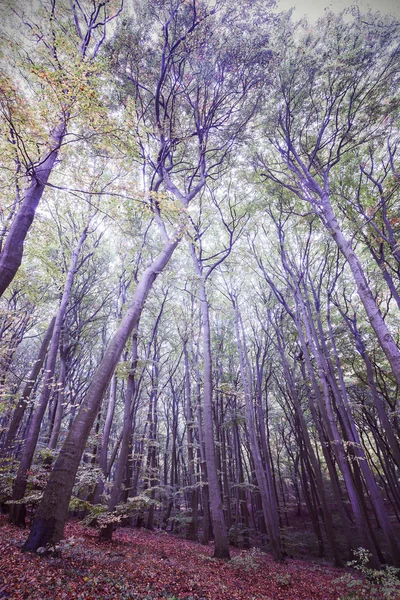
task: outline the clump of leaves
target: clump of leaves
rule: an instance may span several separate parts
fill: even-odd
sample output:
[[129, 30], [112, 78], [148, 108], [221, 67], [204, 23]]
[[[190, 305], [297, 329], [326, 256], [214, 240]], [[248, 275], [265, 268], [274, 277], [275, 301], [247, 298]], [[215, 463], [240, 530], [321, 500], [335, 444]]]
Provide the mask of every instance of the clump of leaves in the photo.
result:
[[229, 564], [231, 567], [244, 569], [247, 572], [259, 569], [259, 560], [261, 557], [261, 553], [260, 549], [256, 548], [252, 548], [251, 550], [243, 552], [231, 559]]
[[385, 566], [383, 570], [372, 569], [367, 567], [372, 553], [361, 547], [353, 551], [355, 559], [346, 564], [351, 567], [362, 573], [363, 579], [355, 578], [349, 573], [333, 581], [340, 585], [344, 591], [344, 595], [340, 596], [340, 600], [363, 600], [367, 598], [370, 600], [395, 600], [400, 597], [400, 569], [390, 566]]
[[11, 458], [2, 458], [2, 461], [0, 465], [0, 502], [2, 503], [11, 497], [12, 489], [13, 482], [15, 477], [16, 466], [17, 464], [15, 460]]
[[292, 586], [292, 577], [290, 573], [276, 573], [275, 578], [275, 582], [280, 588], [287, 589]]
[[96, 486], [100, 481], [104, 481], [104, 475], [101, 469], [90, 464], [91, 465], [82, 464], [79, 468], [77, 474], [73, 490], [74, 496], [83, 498], [89, 496], [93, 493]]
[[27, 473], [27, 485], [26, 492], [23, 498], [19, 500], [9, 500], [8, 503], [19, 504], [24, 504], [34, 510], [41, 500], [43, 496], [43, 492], [47, 484], [54, 456], [51, 450], [40, 450], [35, 456], [35, 461], [31, 468]]
[[250, 536], [250, 529], [243, 524], [239, 523], [236, 525], [231, 527], [228, 533], [229, 537], [229, 543], [236, 546], [240, 547], [246, 546], [248, 547]]

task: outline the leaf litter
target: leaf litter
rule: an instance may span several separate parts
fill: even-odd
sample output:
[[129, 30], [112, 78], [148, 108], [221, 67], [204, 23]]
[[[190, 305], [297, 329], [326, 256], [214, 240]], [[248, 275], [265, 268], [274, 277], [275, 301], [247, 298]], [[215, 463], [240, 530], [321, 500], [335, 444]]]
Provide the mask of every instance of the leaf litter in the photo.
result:
[[337, 600], [339, 596], [337, 586], [332, 582], [345, 571], [295, 559], [288, 559], [281, 563], [274, 562], [271, 555], [255, 550], [242, 550], [231, 548], [232, 562], [212, 559], [213, 547], [190, 541], [162, 532], [151, 532], [143, 529], [121, 528], [114, 533], [112, 542], [99, 542], [97, 531], [74, 521], [68, 521], [60, 555], [20, 553], [28, 532], [9, 525], [4, 515], [0, 515], [0, 599], [59, 600], [79, 599], [86, 600], [246, 600]]

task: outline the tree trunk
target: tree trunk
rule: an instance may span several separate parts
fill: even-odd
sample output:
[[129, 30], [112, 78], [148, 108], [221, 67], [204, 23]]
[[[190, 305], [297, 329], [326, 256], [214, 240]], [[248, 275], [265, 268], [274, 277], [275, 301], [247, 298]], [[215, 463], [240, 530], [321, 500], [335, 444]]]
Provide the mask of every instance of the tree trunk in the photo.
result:
[[183, 344], [185, 371], [185, 415], [187, 431], [187, 444], [188, 460], [189, 482], [190, 487], [189, 498], [191, 509], [191, 520], [188, 528], [187, 535], [188, 539], [197, 540], [198, 534], [198, 491], [195, 470], [194, 440], [193, 429], [195, 425], [193, 415], [191, 403], [191, 389], [190, 380], [189, 355], [187, 345], [187, 340], [183, 340]]
[[[68, 303], [74, 279], [77, 264], [80, 252], [88, 234], [88, 224], [83, 231], [71, 257], [70, 263], [59, 308], [56, 317], [49, 350], [46, 366], [46, 370], [41, 395], [31, 423], [13, 488], [12, 500], [18, 500], [22, 499], [25, 493], [27, 484], [27, 471], [30, 469], [40, 432], [41, 425], [54, 384], [54, 376], [62, 326]], [[23, 504], [13, 504], [11, 510], [9, 518], [10, 523], [21, 526], [25, 526], [25, 509]]]
[[[400, 567], [400, 549], [398, 541], [376, 482], [364, 452], [358, 432], [350, 407], [343, 374], [333, 333], [332, 326], [328, 317], [333, 353], [336, 360], [336, 368], [340, 385], [340, 390], [337, 385], [336, 377], [330, 375], [333, 370], [330, 359], [329, 354], [324, 342], [324, 351], [326, 354], [327, 368], [327, 377], [331, 387], [341, 419], [344, 432], [351, 443], [351, 449], [354, 455], [353, 460], [354, 467], [359, 467], [364, 477], [366, 486], [376, 518], [381, 527], [386, 541], [390, 550], [394, 566]], [[320, 336], [323, 337], [322, 325], [318, 317], [318, 323], [320, 330]]]
[[[361, 543], [371, 554], [371, 566], [379, 569], [379, 561], [377, 551], [369, 529], [369, 524], [362, 505], [362, 500], [356, 487], [345, 454], [341, 437], [338, 430], [332, 409], [328, 386], [326, 380], [321, 356], [315, 344], [313, 333], [301, 299], [299, 295], [296, 299], [299, 304], [307, 334], [308, 344], [306, 343], [299, 316], [298, 317], [298, 332], [309, 376], [312, 382], [314, 392], [323, 421], [323, 425], [333, 452], [338, 463], [339, 468], [342, 473], [355, 519]], [[322, 388], [322, 392], [316, 380], [308, 349], [309, 345], [317, 364], [320, 384]]]
[[67, 367], [66, 362], [66, 354], [64, 345], [61, 341], [60, 346], [60, 364], [59, 375], [57, 385], [57, 398], [54, 419], [49, 445], [49, 449], [54, 450], [56, 449], [61, 427], [63, 412], [63, 407], [65, 396], [66, 370]]
[[397, 383], [400, 387], [400, 351], [387, 326], [377, 305], [364, 273], [362, 266], [351, 245], [351, 242], [346, 239], [341, 229], [338, 221], [333, 211], [328, 194], [323, 194], [321, 199], [325, 226], [335, 241], [338, 247], [346, 259], [352, 272], [359, 296], [364, 306], [368, 318], [377, 336], [379, 342], [388, 360]]
[[235, 318], [236, 332], [239, 356], [240, 369], [245, 397], [245, 405], [250, 444], [258, 486], [260, 491], [263, 513], [272, 550], [275, 561], [281, 561], [283, 558], [281, 547], [279, 528], [279, 519], [269, 457], [266, 457], [265, 465], [263, 464], [255, 428], [255, 411], [253, 402], [251, 373], [249, 367], [248, 356], [244, 336], [244, 332], [240, 317], [239, 310], [236, 301], [232, 299], [233, 306], [235, 311]]
[[[134, 396], [135, 388], [135, 376], [138, 357], [137, 350], [137, 324], [136, 329], [133, 334], [132, 338], [132, 354], [131, 369], [128, 377], [128, 381], [125, 394], [123, 423], [121, 444], [117, 467], [113, 483], [111, 495], [108, 506], [109, 512], [112, 512], [120, 501], [121, 491], [121, 487], [124, 480], [132, 431], [132, 400]], [[114, 527], [111, 524], [100, 530], [100, 540], [111, 540]], [[113, 375], [114, 381], [116, 381], [115, 374]], [[105, 446], [105, 452], [107, 452], [107, 446]]]
[[93, 504], [96, 504], [100, 502], [100, 498], [104, 490], [104, 483], [107, 477], [108, 471], [108, 448], [110, 435], [114, 414], [116, 400], [117, 382], [117, 378], [114, 372], [111, 381], [107, 409], [103, 431], [99, 456], [99, 468], [102, 470], [103, 478], [99, 478], [99, 481], [97, 482], [93, 496]]
[[206, 460], [212, 525], [213, 529], [215, 544], [214, 557], [219, 558], [230, 559], [228, 538], [224, 516], [222, 500], [219, 485], [216, 461], [213, 421], [212, 398], [212, 372], [211, 339], [209, 309], [205, 286], [205, 281], [201, 272], [201, 268], [192, 248], [192, 255], [195, 268], [200, 280], [200, 287], [199, 292], [201, 307], [203, 334], [203, 360], [204, 364], [203, 377], [203, 408], [205, 452]]
[[52, 337], [56, 317], [53, 317], [47, 330], [39, 351], [38, 357], [33, 366], [26, 383], [21, 396], [15, 409], [11, 420], [4, 443], [3, 448], [4, 453], [9, 453], [12, 444], [15, 439], [17, 432], [30, 398], [32, 391], [43, 365], [49, 344]]
[[0, 255], [0, 298], [14, 278], [20, 266], [22, 261], [24, 242], [33, 221], [37, 207], [39, 203], [46, 185], [55, 163], [65, 134], [66, 126], [64, 119], [56, 128], [52, 134], [50, 142], [50, 150], [48, 154], [33, 171], [31, 182], [25, 193], [24, 199], [15, 217], [8, 233], [6, 239], [3, 249]]
[[180, 235], [176, 234], [172, 241], [167, 240], [162, 251], [144, 271], [135, 290], [132, 300], [116, 332], [110, 341], [86, 395], [64, 443], [49, 479], [42, 501], [38, 508], [29, 537], [22, 550], [35, 552], [39, 547], [60, 541], [63, 536], [64, 526], [68, 511], [68, 507], [77, 471], [89, 434], [107, 388], [127, 340], [140, 319], [145, 301], [155, 280], [167, 264], [179, 242]]
[[201, 491], [203, 510], [203, 530], [202, 543], [206, 545], [209, 543], [210, 535], [210, 513], [209, 492], [209, 488], [207, 470], [207, 465], [203, 432], [202, 413], [201, 407], [200, 376], [197, 372], [198, 382], [197, 386], [198, 390], [197, 397], [198, 395], [197, 417], [198, 427], [197, 429], [199, 441], [199, 449], [201, 473], [201, 482], [202, 484]]

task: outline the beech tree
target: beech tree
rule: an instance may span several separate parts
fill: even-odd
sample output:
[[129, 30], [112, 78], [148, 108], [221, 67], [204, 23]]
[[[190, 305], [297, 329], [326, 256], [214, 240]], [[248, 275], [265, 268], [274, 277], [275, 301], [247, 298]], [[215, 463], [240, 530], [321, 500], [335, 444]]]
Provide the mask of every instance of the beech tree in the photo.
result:
[[222, 500], [218, 483], [213, 427], [212, 408], [213, 397], [212, 368], [211, 337], [209, 307], [206, 288], [206, 282], [215, 268], [222, 264], [231, 252], [234, 244], [243, 227], [242, 223], [244, 215], [238, 216], [236, 212], [233, 199], [228, 196], [229, 220], [224, 216], [221, 206], [223, 202], [214, 197], [214, 202], [218, 209], [219, 215], [226, 231], [228, 240], [224, 248], [215, 252], [211, 256], [204, 253], [202, 237], [204, 233], [204, 227], [202, 211], [200, 206], [199, 217], [197, 221], [193, 223], [195, 234], [193, 242], [190, 246], [194, 269], [199, 281], [199, 297], [201, 310], [202, 324], [203, 349], [202, 356], [204, 365], [203, 378], [203, 408], [205, 449], [211, 516], [215, 541], [215, 550], [214, 555], [218, 558], [230, 558], [227, 533], [222, 506]]
[[[22, 4], [13, 5], [11, 19], [7, 25], [17, 31], [22, 26], [28, 30], [28, 47], [24, 46], [23, 38], [19, 36], [15, 38], [8, 28], [2, 35], [13, 47], [15, 64], [21, 56], [25, 70], [18, 76], [28, 80], [29, 90], [25, 96], [17, 90], [7, 67], [3, 81], [2, 92], [3, 135], [6, 143], [6, 156], [15, 166], [15, 197], [2, 233], [3, 242], [0, 257], [0, 297], [14, 278], [22, 260], [24, 241], [33, 221], [40, 200], [59, 156], [60, 148], [69, 140], [67, 136], [80, 138], [81, 134], [74, 130], [82, 119], [82, 115], [92, 119], [95, 131], [97, 118], [102, 116], [96, 103], [100, 100], [96, 88], [96, 76], [99, 71], [95, 61], [106, 36], [106, 26], [122, 11], [122, 5], [115, 10], [110, 1], [90, 3], [71, 3], [68, 9], [64, 3], [53, 0], [41, 5], [43, 14], [28, 13]], [[30, 51], [30, 45], [37, 48], [37, 63], [30, 64], [27, 55]], [[35, 106], [30, 115], [25, 114], [25, 104]], [[49, 96], [42, 102], [44, 93]]]

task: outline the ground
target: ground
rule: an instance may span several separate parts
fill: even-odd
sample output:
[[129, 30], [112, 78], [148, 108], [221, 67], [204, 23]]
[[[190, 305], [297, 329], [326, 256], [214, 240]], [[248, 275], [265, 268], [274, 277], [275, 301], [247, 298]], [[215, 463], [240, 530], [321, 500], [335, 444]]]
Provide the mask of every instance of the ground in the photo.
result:
[[29, 553], [22, 554], [20, 549], [27, 536], [27, 532], [8, 525], [5, 516], [0, 515], [0, 598], [14, 599], [51, 600], [73, 599], [122, 600], [338, 600], [340, 594], [333, 580], [344, 574], [338, 569], [315, 563], [289, 559], [281, 564], [275, 563], [269, 555], [256, 550], [242, 551], [231, 548], [233, 561], [229, 562], [212, 559], [212, 545], [204, 546], [198, 543], [186, 541], [170, 534], [127, 528], [117, 529], [112, 542], [102, 543], [98, 541], [98, 532], [75, 522], [67, 523], [66, 538], [62, 545], [61, 557], [41, 556]]

